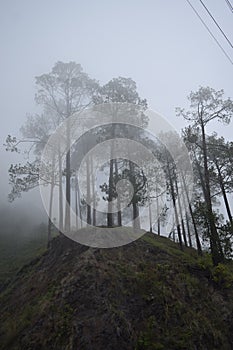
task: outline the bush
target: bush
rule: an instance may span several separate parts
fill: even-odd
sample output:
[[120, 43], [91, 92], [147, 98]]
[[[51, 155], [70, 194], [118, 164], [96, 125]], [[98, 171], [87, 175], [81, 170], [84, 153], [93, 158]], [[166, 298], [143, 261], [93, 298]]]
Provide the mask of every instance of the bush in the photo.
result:
[[229, 270], [228, 266], [220, 263], [215, 267], [213, 269], [213, 280], [217, 285], [225, 288], [229, 288], [233, 286], [233, 275], [232, 271]]

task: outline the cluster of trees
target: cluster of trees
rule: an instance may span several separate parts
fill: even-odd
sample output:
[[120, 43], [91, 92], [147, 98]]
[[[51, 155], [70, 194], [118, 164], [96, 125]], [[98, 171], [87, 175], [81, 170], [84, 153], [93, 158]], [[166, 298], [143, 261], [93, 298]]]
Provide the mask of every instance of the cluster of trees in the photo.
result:
[[[224, 99], [224, 92], [202, 87], [196, 92], [190, 94], [190, 111], [178, 109], [176, 113], [189, 121], [189, 125], [182, 132], [182, 139], [186, 146], [193, 165], [194, 185], [193, 195], [189, 192], [190, 173], [185, 171], [185, 167], [180, 167], [173, 158], [165, 145], [171, 144], [168, 149], [181, 147], [181, 141], [176, 133], [165, 133], [157, 140], [150, 136], [146, 130], [148, 122], [145, 112], [147, 108], [147, 101], [139, 96], [135, 82], [129, 78], [115, 78], [103, 86], [83, 72], [82, 67], [74, 62], [67, 63], [57, 62], [50, 73], [36, 77], [37, 92], [35, 97], [37, 102], [41, 107], [42, 113], [28, 116], [25, 124], [21, 129], [22, 138], [18, 140], [9, 134], [6, 141], [6, 150], [19, 152], [22, 144], [26, 145], [28, 156], [33, 153], [33, 157], [28, 158], [27, 164], [10, 165], [9, 176], [12, 189], [8, 199], [12, 201], [22, 193], [38, 186], [39, 181], [50, 188], [48, 239], [51, 239], [51, 218], [54, 212], [54, 202], [58, 204], [58, 226], [61, 231], [70, 231], [74, 225], [77, 230], [85, 222], [93, 225], [122, 226], [132, 219], [135, 227], [140, 227], [140, 206], [148, 207], [148, 226], [160, 234], [161, 226], [172, 213], [174, 217], [174, 228], [169, 236], [178, 241], [182, 250], [184, 246], [195, 246], [201, 255], [204, 246], [209, 245], [215, 265], [232, 253], [233, 222], [229, 199], [233, 191], [233, 143], [215, 134], [207, 135], [206, 126], [215, 119], [229, 124], [233, 111], [233, 102], [229, 99]], [[66, 133], [67, 153], [63, 155], [58, 144], [56, 152], [59, 167], [55, 169], [53, 161], [45, 170], [41, 171], [41, 153], [49, 138], [59, 126], [63, 122], [75, 113], [79, 113], [91, 106], [105, 104], [125, 103], [135, 107], [134, 114], [140, 115], [141, 127], [139, 128], [124, 124], [110, 124], [95, 128], [71, 146], [70, 142], [72, 126], [67, 123]], [[77, 170], [77, 164], [92, 147], [107, 140], [119, 137], [134, 140], [151, 150], [157, 162], [146, 164], [147, 173], [130, 159], [110, 157], [101, 167], [101, 173], [97, 179], [93, 171], [96, 160], [89, 156], [85, 157], [84, 178], [85, 196], [80, 191], [80, 181]], [[96, 187], [96, 182], [108, 207], [107, 214], [103, 215], [99, 209], [101, 199]], [[70, 209], [73, 204], [77, 220], [74, 224], [71, 219]], [[125, 196], [130, 199], [125, 208], [121, 206]], [[112, 213], [112, 200], [116, 201], [117, 211]], [[222, 216], [220, 208], [226, 207], [226, 215]], [[118, 188], [119, 180], [121, 184], [121, 194]], [[113, 145], [109, 153], [114, 154]], [[101, 163], [101, 153], [97, 162]], [[63, 190], [65, 194], [65, 202], [63, 198]]]
[[[53, 169], [53, 164], [48, 164], [48, 168], [42, 171], [40, 158], [44, 147], [50, 137], [63, 121], [69, 120], [70, 116], [81, 112], [92, 105], [115, 102], [134, 104], [140, 110], [146, 110], [146, 100], [140, 99], [137, 91], [135, 82], [129, 78], [121, 78], [113, 79], [105, 85], [101, 86], [84, 72], [80, 64], [73, 62], [67, 63], [57, 62], [49, 74], [44, 74], [36, 78], [37, 91], [35, 97], [36, 102], [41, 106], [42, 113], [28, 116], [25, 124], [21, 129], [22, 138], [18, 139], [9, 135], [6, 140], [6, 150], [20, 152], [22, 143], [28, 155], [28, 160], [26, 164], [20, 164], [11, 165], [9, 172], [10, 183], [13, 187], [8, 199], [12, 201], [17, 197], [21, 197], [22, 192], [26, 192], [38, 186], [40, 182], [50, 186], [50, 206], [49, 215], [51, 219], [53, 210], [54, 189], [59, 187], [59, 231], [70, 231], [71, 227], [70, 216], [70, 208], [72, 204], [71, 195], [74, 191], [75, 212], [80, 218], [85, 210], [86, 220], [88, 224], [97, 222], [94, 207], [92, 216], [90, 205], [90, 195], [95, 208], [95, 190], [90, 178], [92, 164], [90, 159], [86, 166], [86, 198], [79, 197], [79, 185], [76, 172], [71, 167], [72, 156], [78, 158], [77, 153], [81, 154], [86, 152], [90, 146], [96, 143], [97, 137], [100, 138], [99, 129], [71, 148], [70, 150], [71, 125], [67, 126], [66, 141], [69, 149], [65, 156], [65, 167], [62, 163], [63, 154], [60, 153], [59, 146], [56, 151], [59, 162], [59, 169]], [[113, 197], [112, 179], [113, 175], [113, 167], [117, 168], [117, 163], [112, 160], [109, 166], [109, 189], [107, 199], [110, 204]], [[112, 136], [112, 131], [106, 127], [101, 129], [102, 140]], [[113, 214], [109, 212], [107, 220], [109, 226], [113, 226]], [[48, 232], [50, 241], [51, 233], [51, 220], [49, 218]], [[63, 201], [63, 187], [65, 187], [65, 201]]]
[[[232, 216], [228, 197], [233, 191], [233, 143], [218, 137], [216, 133], [209, 136], [206, 131], [207, 125], [214, 120], [229, 124], [233, 111], [233, 104], [230, 98], [224, 99], [224, 90], [216, 91], [214, 89], [201, 87], [197, 92], [192, 92], [189, 97], [190, 103], [190, 110], [186, 111], [181, 109], [177, 110], [178, 114], [182, 116], [191, 123], [189, 126], [183, 130], [183, 137], [189, 150], [191, 158], [193, 162], [195, 179], [195, 184], [194, 199], [191, 205], [194, 217], [195, 225], [202, 234], [203, 238], [207, 238], [210, 244], [214, 265], [224, 260], [224, 255], [231, 255], [232, 251], [231, 246], [231, 242], [233, 233]], [[222, 196], [227, 214], [227, 219], [225, 220], [216, 207]]]

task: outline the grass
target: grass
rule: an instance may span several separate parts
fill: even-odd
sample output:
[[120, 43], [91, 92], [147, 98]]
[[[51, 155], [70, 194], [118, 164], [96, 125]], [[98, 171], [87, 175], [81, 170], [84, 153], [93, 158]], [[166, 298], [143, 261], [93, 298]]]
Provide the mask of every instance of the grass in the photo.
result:
[[[2, 304], [8, 305], [2, 311], [2, 333], [5, 336], [2, 349], [17, 349], [16, 344], [22, 338], [25, 344], [33, 344], [35, 336], [39, 342], [42, 349], [45, 343], [48, 348], [65, 348], [72, 337], [72, 330], [79, 322], [88, 329], [98, 319], [102, 320], [105, 328], [112, 332], [112, 327], [123, 337], [135, 344], [132, 349], [137, 350], [164, 349], [181, 350], [228, 349], [228, 336], [231, 332], [227, 319], [233, 309], [232, 300], [232, 287], [233, 279], [231, 263], [213, 267], [210, 255], [206, 254], [199, 258], [195, 249], [185, 248], [181, 252], [179, 245], [162, 236], [146, 234], [139, 240], [129, 245], [111, 249], [88, 249], [80, 252], [79, 247], [73, 244], [60, 253], [56, 261], [53, 249], [57, 249], [57, 244], [51, 245], [51, 249], [39, 265], [32, 264], [31, 270], [17, 276], [15, 284], [9, 285], [2, 298]], [[19, 264], [47, 248], [46, 244], [41, 246], [41, 240], [29, 242], [16, 251], [25, 252], [25, 256], [20, 258]], [[95, 334], [96, 339], [102, 335], [101, 327]], [[38, 332], [33, 325], [38, 325], [38, 320], [42, 323]], [[86, 334], [81, 334], [81, 343], [86, 341]], [[126, 233], [131, 228], [123, 228]]]
[[47, 248], [47, 240], [46, 233], [43, 232], [41, 235], [34, 237], [17, 237], [16, 235], [9, 237], [4, 235], [0, 235], [0, 287], [13, 277], [24, 265], [28, 263], [36, 257], [44, 253]]

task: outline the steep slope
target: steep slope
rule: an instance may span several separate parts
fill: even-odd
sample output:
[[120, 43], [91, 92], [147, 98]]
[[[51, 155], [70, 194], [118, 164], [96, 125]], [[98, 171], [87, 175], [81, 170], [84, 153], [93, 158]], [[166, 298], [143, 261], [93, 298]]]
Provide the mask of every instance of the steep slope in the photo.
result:
[[89, 248], [75, 243], [64, 237], [54, 239], [50, 249], [22, 269], [0, 295], [1, 314], [0, 319], [0, 349], [23, 349], [27, 350], [56, 349], [76, 350], [85, 349], [101, 350], [130, 349], [162, 349], [166, 350], [185, 349], [224, 349], [233, 349], [233, 293], [231, 267], [220, 266], [213, 268], [208, 257], [197, 258], [195, 250], [189, 249], [182, 253], [176, 244], [165, 238], [147, 234], [139, 240], [127, 246], [107, 250]]

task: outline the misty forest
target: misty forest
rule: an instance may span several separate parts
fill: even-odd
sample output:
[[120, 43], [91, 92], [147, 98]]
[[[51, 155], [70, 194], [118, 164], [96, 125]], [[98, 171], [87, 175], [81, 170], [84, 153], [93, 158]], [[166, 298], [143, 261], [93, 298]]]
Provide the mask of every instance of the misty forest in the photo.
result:
[[[187, 124], [180, 132], [155, 124], [156, 135], [150, 132], [153, 115], [149, 116], [146, 96], [140, 96], [135, 81], [131, 78], [117, 77], [102, 85], [83, 70], [79, 63], [58, 61], [49, 72], [36, 77], [35, 100], [38, 112], [27, 116], [18, 136], [6, 134], [5, 151], [15, 153], [19, 159], [8, 170], [10, 189], [8, 202], [22, 201], [24, 196], [40, 188], [47, 214], [47, 221], [42, 220], [37, 226], [29, 223], [25, 230], [34, 234], [14, 245], [16, 231], [12, 237], [6, 223], [2, 234], [0, 296], [2, 308], [0, 330], [2, 349], [233, 349], [233, 311], [233, 215], [233, 143], [216, 132], [211, 131], [211, 124], [217, 122], [232, 128], [233, 102], [223, 91], [203, 86], [189, 94], [186, 108], [179, 107], [173, 112]], [[95, 237], [104, 233], [106, 238], [111, 232], [120, 239], [119, 244], [114, 244], [108, 249]], [[148, 150], [152, 158], [146, 158], [138, 144]], [[92, 231], [96, 241], [85, 241]], [[121, 122], [113, 121], [113, 116], [121, 115]], [[104, 114], [106, 118], [100, 124], [97, 117]], [[89, 121], [90, 111], [95, 117], [94, 123]], [[120, 237], [131, 237], [128, 245]], [[58, 133], [59, 137], [51, 144], [52, 136]], [[136, 239], [132, 232], [140, 232]], [[45, 163], [46, 151], [50, 156]], [[20, 230], [20, 224], [13, 229]]]
[[[215, 118], [221, 123], [229, 124], [233, 111], [233, 101], [224, 97], [224, 91], [216, 91], [208, 87], [200, 87], [198, 91], [189, 93], [190, 110], [177, 108], [177, 114], [188, 121], [188, 125], [181, 132], [181, 136], [174, 132], [163, 132], [161, 140], [166, 139], [165, 145], [170, 144], [172, 148], [179, 148], [180, 136], [188, 150], [193, 168], [194, 184], [193, 193], [189, 194], [188, 188], [189, 174], [180, 172], [165, 146], [146, 131], [148, 120], [143, 113], [147, 107], [147, 100], [139, 96], [135, 82], [129, 78], [114, 78], [103, 86], [83, 72], [81, 65], [73, 62], [67, 63], [57, 62], [50, 73], [36, 77], [37, 91], [35, 95], [36, 102], [43, 108], [40, 114], [28, 115], [26, 122], [21, 128], [21, 139], [8, 135], [5, 146], [7, 151], [20, 153], [22, 147], [27, 156], [26, 163], [11, 164], [9, 171], [9, 181], [12, 187], [9, 197], [9, 201], [14, 201], [28, 191], [38, 187], [40, 179], [49, 194], [49, 213], [47, 235], [48, 247], [52, 238], [52, 232], [56, 227], [52, 222], [53, 217], [57, 224], [57, 232], [76, 230], [88, 224], [95, 226], [111, 227], [128, 225], [127, 219], [132, 219], [134, 227], [141, 228], [139, 211], [141, 206], [148, 208], [148, 215], [143, 215], [149, 220], [145, 224], [149, 231], [160, 235], [161, 231], [171, 217], [171, 210], [174, 218], [168, 234], [169, 238], [179, 243], [181, 251], [184, 247], [194, 247], [201, 256], [203, 251], [210, 251], [214, 266], [232, 256], [232, 246], [233, 224], [230, 203], [233, 193], [233, 143], [214, 132], [208, 136], [206, 129]], [[125, 114], [125, 124], [110, 124], [89, 130], [71, 148], [66, 154], [64, 163], [59, 146], [54, 152], [54, 158], [58, 157], [58, 168], [52, 162], [41, 170], [41, 153], [49, 138], [63, 120], [75, 113], [81, 112], [87, 107], [105, 103], [135, 105], [135, 119], [140, 112], [141, 128], [132, 127], [128, 122]], [[81, 196], [77, 167], [85, 153], [98, 144], [118, 137], [128, 138], [143, 144], [152, 151], [160, 164], [147, 164], [151, 175], [148, 180], [143, 170], [128, 159], [112, 159], [102, 165], [102, 175], [98, 179], [100, 191], [97, 192], [96, 175], [93, 171], [93, 161], [101, 162], [101, 154], [98, 154], [98, 159], [93, 159], [89, 156], [85, 158], [85, 172], [81, 177], [86, 191]], [[105, 215], [98, 210], [98, 205], [101, 199], [111, 204], [113, 199], [118, 199], [119, 207], [121, 199], [116, 190], [117, 184], [122, 179], [130, 181], [133, 186], [133, 194], [126, 208], [115, 213], [108, 211]], [[71, 222], [71, 206], [76, 214], [75, 222]], [[67, 126], [66, 137], [70, 139], [71, 130]], [[57, 211], [56, 217], [53, 209], [56, 205]], [[129, 190], [126, 184], [124, 194]], [[65, 201], [63, 201], [63, 191], [65, 191]], [[164, 172], [165, 184], [163, 177], [160, 172]], [[157, 200], [152, 202], [152, 198]]]
[[[207, 1], [183, 1], [187, 5], [178, 22], [171, 12], [178, 13], [183, 4], [170, 4], [170, 12], [161, 0], [143, 5], [139, 2], [123, 5], [120, 12], [117, 5], [101, 1], [88, 7], [79, 0], [80, 14], [74, 1], [71, 8], [60, 3], [53, 7], [32, 9], [29, 4], [12, 13], [16, 38], [29, 38], [24, 46], [4, 37], [5, 50], [13, 46], [16, 51], [3, 62], [2, 115], [2, 131], [4, 135], [0, 145], [2, 160], [0, 218], [0, 350], [233, 350], [233, 142], [232, 138], [233, 102], [228, 86], [233, 62], [219, 36], [233, 49], [230, 39], [206, 5], [222, 7]], [[227, 12], [226, 23], [233, 12], [231, 1], [225, 0], [223, 13]], [[170, 111], [168, 118], [154, 111], [156, 104], [165, 111]], [[26, 49], [22, 66], [15, 58]], [[7, 16], [13, 5], [1, 5]], [[3, 17], [3, 28], [10, 28]], [[51, 20], [50, 14], [55, 12], [58, 17]], [[15, 78], [11, 87], [11, 68]], [[37, 62], [32, 70], [29, 60]], [[213, 25], [218, 30], [219, 38], [212, 29]], [[207, 45], [211, 38], [214, 49]], [[20, 69], [23, 77], [20, 83]], [[166, 23], [162, 20], [166, 13]]]

